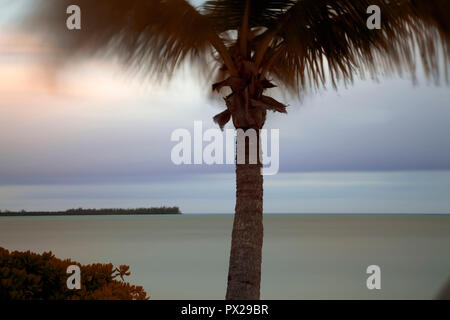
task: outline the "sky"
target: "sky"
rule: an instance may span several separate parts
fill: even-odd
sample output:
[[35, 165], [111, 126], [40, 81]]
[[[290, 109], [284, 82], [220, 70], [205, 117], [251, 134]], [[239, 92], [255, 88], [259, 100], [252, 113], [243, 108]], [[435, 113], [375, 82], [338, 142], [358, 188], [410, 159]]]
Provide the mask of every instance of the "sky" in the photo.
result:
[[[212, 117], [224, 109], [223, 103], [206, 98], [210, 85], [181, 70], [170, 83], [146, 82], [126, 76], [120, 66], [111, 61], [90, 60], [81, 62], [66, 61], [67, 65], [50, 79], [45, 73], [42, 59], [47, 49], [42, 41], [18, 30], [15, 15], [18, 6], [7, 0], [0, 0], [8, 8], [0, 13], [0, 209], [54, 210], [75, 207], [126, 207], [164, 205], [179, 205], [183, 211], [194, 213], [232, 212], [234, 208], [234, 169], [232, 165], [174, 165], [169, 157], [175, 143], [170, 140], [171, 133], [177, 128], [185, 128], [192, 132], [194, 121], [203, 121], [204, 128], [215, 128]], [[446, 170], [450, 170], [450, 89], [445, 83], [437, 86], [426, 81], [419, 70], [418, 84], [414, 85], [410, 78], [381, 78], [377, 81], [357, 79], [352, 87], [324, 90], [301, 101], [288, 97], [281, 97], [289, 106], [287, 115], [269, 114], [266, 128], [280, 129], [280, 171], [278, 175], [265, 177], [265, 211], [270, 212], [416, 212], [448, 213], [450, 209], [450, 176]]]

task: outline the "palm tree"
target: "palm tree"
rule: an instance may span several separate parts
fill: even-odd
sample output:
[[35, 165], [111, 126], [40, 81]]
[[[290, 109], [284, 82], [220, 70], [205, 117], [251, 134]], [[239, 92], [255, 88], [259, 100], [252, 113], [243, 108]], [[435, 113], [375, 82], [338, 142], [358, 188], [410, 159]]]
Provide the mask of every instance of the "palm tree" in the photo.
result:
[[[118, 56], [125, 67], [141, 74], [170, 78], [175, 70], [186, 61], [200, 68], [211, 81], [213, 91], [229, 90], [224, 98], [226, 109], [213, 118], [221, 128], [231, 120], [235, 128], [244, 130], [261, 129], [265, 123], [267, 111], [286, 113], [286, 106], [264, 93], [274, 87], [296, 95], [323, 88], [328, 84], [336, 88], [339, 83], [351, 84], [354, 78], [390, 74], [414, 73], [417, 64], [421, 62], [427, 76], [437, 81], [440, 77], [439, 71], [443, 69], [448, 80], [448, 63], [450, 59], [450, 1], [444, 0], [212, 0], [195, 7], [187, 0], [45, 0], [33, 15], [33, 28], [46, 30], [60, 51], [66, 55], [84, 55], [101, 54]], [[251, 164], [236, 164], [236, 202], [228, 276], [227, 299], [260, 299], [261, 259], [263, 236], [263, 178], [261, 174], [261, 163]], [[79, 5], [82, 13], [82, 30], [69, 31], [65, 28], [66, 8], [73, 4]], [[381, 29], [369, 30], [366, 23], [368, 18], [367, 9], [370, 5], [377, 5], [382, 11]]]

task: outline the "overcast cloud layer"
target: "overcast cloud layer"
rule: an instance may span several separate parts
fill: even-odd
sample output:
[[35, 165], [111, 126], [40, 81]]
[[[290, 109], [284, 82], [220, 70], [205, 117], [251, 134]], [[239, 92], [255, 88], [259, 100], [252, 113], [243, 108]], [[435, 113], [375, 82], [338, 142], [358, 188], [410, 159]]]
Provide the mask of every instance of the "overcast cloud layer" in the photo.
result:
[[[203, 121], [204, 129], [215, 127], [211, 118], [224, 108], [221, 102], [205, 99], [210, 86], [182, 73], [170, 85], [154, 83], [143, 85], [137, 80], [124, 79], [120, 68], [109, 62], [91, 61], [81, 64], [75, 64], [58, 75], [59, 81], [50, 82], [43, 76], [39, 56], [46, 53], [38, 41], [16, 31], [10, 26], [11, 15], [2, 14], [0, 18], [0, 156], [0, 208], [18, 208], [21, 204], [20, 196], [12, 195], [13, 186], [40, 185], [105, 185], [174, 184], [197, 185], [204, 177], [222, 173], [231, 178], [215, 180], [218, 193], [223, 188], [229, 191], [222, 194], [228, 211], [232, 210], [233, 198], [233, 166], [215, 165], [175, 166], [170, 160], [170, 152], [175, 143], [170, 141], [170, 135], [176, 128], [186, 128], [192, 132], [194, 120]], [[291, 183], [291, 197], [278, 195], [286, 204], [277, 204], [281, 211], [294, 211], [298, 204], [297, 197], [299, 173], [305, 172], [450, 170], [450, 91], [448, 86], [431, 86], [419, 73], [419, 86], [413, 86], [410, 79], [382, 79], [379, 83], [369, 80], [357, 80], [353, 87], [327, 91], [307, 97], [304, 101], [286, 98], [285, 102], [289, 103], [288, 115], [269, 114], [266, 127], [280, 129], [280, 171]], [[190, 203], [202, 203], [198, 212], [211, 210], [207, 192], [201, 201], [183, 189], [179, 196], [192, 211], [196, 211]], [[160, 195], [157, 201], [171, 203], [178, 199], [167, 187], [165, 196]], [[442, 202], [434, 207], [439, 212], [449, 208], [448, 203]], [[446, 181], [441, 180], [438, 195], [447, 190]], [[352, 189], [345, 197], [351, 200], [357, 189]], [[333, 208], [332, 201], [323, 208]], [[267, 178], [272, 182], [282, 178]], [[433, 211], [433, 206], [421, 208]], [[94, 206], [96, 201], [84, 203]]]

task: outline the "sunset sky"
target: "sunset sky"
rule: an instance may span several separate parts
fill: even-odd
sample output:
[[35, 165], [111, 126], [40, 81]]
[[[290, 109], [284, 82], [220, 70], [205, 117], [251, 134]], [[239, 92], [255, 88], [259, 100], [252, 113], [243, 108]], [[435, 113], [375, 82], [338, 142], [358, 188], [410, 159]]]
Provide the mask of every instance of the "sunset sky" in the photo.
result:
[[[209, 85], [181, 71], [170, 84], [151, 81], [144, 84], [141, 79], [126, 76], [122, 68], [111, 61], [66, 61], [66, 66], [51, 74], [44, 66], [48, 50], [42, 40], [20, 30], [19, 12], [23, 1], [0, 0], [0, 209], [54, 210], [75, 207], [123, 207], [179, 205], [183, 211], [193, 213], [232, 212], [234, 207], [234, 166], [207, 165], [175, 166], [170, 160], [170, 150], [176, 144], [170, 141], [170, 133], [177, 128], [193, 129], [194, 120], [202, 121], [205, 128], [216, 127], [211, 118], [225, 107], [221, 103], [207, 98]], [[309, 95], [302, 102], [288, 97], [284, 98], [289, 105], [288, 115], [270, 114], [265, 126], [280, 129], [280, 174], [265, 178], [265, 211], [270, 212], [449, 212], [450, 168], [450, 89], [444, 83], [439, 86], [427, 83], [419, 69], [417, 87], [408, 77], [373, 80], [356, 80], [353, 87], [326, 90], [316, 95]]]

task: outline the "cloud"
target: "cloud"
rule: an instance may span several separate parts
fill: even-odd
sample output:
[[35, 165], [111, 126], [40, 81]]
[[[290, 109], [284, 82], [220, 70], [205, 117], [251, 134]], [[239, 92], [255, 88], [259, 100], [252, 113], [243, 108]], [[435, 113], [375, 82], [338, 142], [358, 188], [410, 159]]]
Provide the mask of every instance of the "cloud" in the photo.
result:
[[[65, 75], [63, 91], [34, 91], [33, 82], [20, 82], [0, 71], [0, 92], [9, 86], [18, 90], [11, 90], [0, 103], [0, 179], [0, 183], [55, 181], [69, 183], [85, 179], [92, 182], [113, 181], [130, 181], [163, 174], [167, 176], [193, 173], [232, 172], [232, 168], [216, 166], [187, 166], [175, 167], [170, 160], [170, 150], [176, 144], [170, 141], [171, 132], [178, 128], [186, 128], [192, 131], [194, 120], [203, 120], [205, 129], [214, 126], [212, 118], [222, 107], [220, 102], [208, 101], [205, 97], [205, 89], [192, 78], [180, 75], [170, 86], [156, 84], [147, 88], [128, 82], [106, 64], [94, 64], [90, 62]], [[291, 101], [288, 116], [269, 114], [267, 127], [280, 129], [280, 172], [351, 170], [417, 170], [450, 168], [450, 145], [446, 142], [450, 132], [450, 95], [447, 87], [414, 86], [407, 80], [391, 79], [379, 84], [368, 81], [356, 83], [354, 87], [337, 92], [327, 91], [303, 102]]]
[[[209, 211], [214, 203], [222, 203], [223, 211], [232, 212], [234, 182], [232, 166], [175, 166], [170, 159], [170, 150], [176, 144], [170, 141], [171, 131], [184, 127], [192, 132], [194, 120], [203, 120], [204, 130], [215, 126], [211, 118], [224, 108], [223, 101], [206, 99], [210, 86], [191, 76], [189, 70], [181, 71], [170, 84], [130, 77], [112, 61], [67, 61], [64, 69], [44, 73], [46, 48], [36, 39], [9, 29], [0, 36], [0, 170], [1, 202], [13, 209], [23, 203], [37, 208], [49, 206], [49, 198], [55, 206], [123, 204], [117, 206], [145, 204], [145, 197], [154, 196], [155, 202], [168, 205], [180, 200], [182, 205], [190, 211]], [[373, 210], [387, 210], [381, 199], [389, 199], [396, 209], [413, 210], [423, 200], [420, 210], [441, 211], [449, 204], [427, 192], [428, 199], [418, 197], [422, 190], [414, 190], [415, 201], [406, 198], [402, 190], [408, 190], [408, 183], [423, 183], [426, 175], [418, 175], [422, 180], [408, 180], [400, 186], [381, 178], [384, 170], [450, 170], [450, 125], [450, 91], [448, 86], [429, 86], [419, 72], [419, 86], [414, 87], [409, 79], [384, 79], [380, 82], [358, 80], [351, 88], [324, 91], [301, 102], [291, 99], [282, 100], [290, 105], [288, 115], [268, 114], [267, 128], [280, 128], [280, 176], [266, 178], [267, 211], [294, 211], [301, 207], [306, 212], [326, 211], [334, 207], [343, 210], [358, 211], [370, 202]], [[368, 178], [334, 175], [327, 171], [377, 171]], [[47, 185], [48, 189], [35, 189], [31, 186]], [[29, 190], [48, 190], [39, 195]], [[311, 176], [303, 172], [326, 172]], [[29, 184], [31, 189], [13, 189]], [[73, 199], [66, 202], [67, 194], [72, 194]], [[142, 189], [144, 184], [150, 184], [149, 189]], [[113, 191], [106, 184], [116, 185]], [[276, 199], [286, 199], [282, 204]]]

